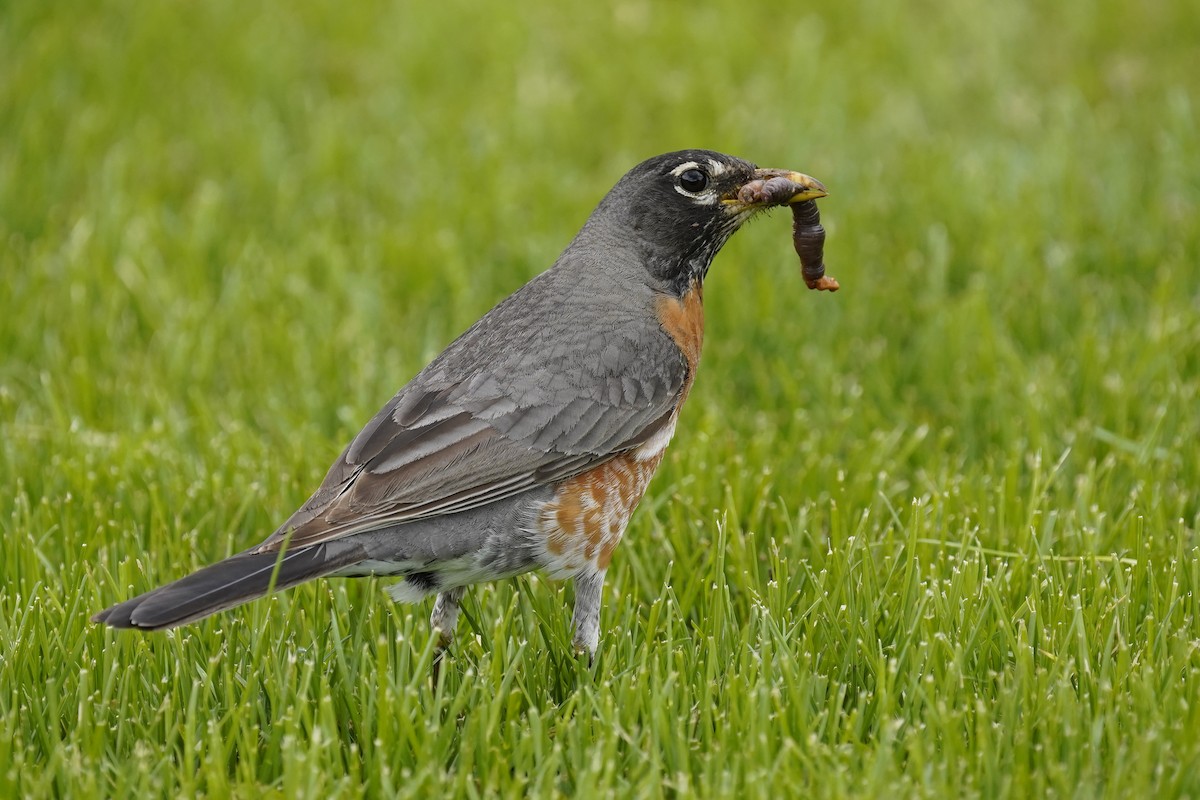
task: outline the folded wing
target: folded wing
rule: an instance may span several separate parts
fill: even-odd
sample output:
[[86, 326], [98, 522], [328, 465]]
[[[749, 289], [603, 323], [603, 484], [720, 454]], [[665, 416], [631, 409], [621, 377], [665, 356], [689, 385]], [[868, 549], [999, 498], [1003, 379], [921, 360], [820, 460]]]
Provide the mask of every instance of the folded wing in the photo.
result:
[[461, 512], [576, 475], [640, 445], [672, 420], [688, 366], [668, 336], [643, 314], [617, 315], [612, 325], [583, 339], [568, 325], [540, 324], [536, 339], [514, 349], [495, 344], [520, 333], [519, 321], [505, 320], [503, 303], [449, 348], [386, 405], [343, 452], [311, 499], [254, 551], [264, 552], [313, 544], [415, 520]]

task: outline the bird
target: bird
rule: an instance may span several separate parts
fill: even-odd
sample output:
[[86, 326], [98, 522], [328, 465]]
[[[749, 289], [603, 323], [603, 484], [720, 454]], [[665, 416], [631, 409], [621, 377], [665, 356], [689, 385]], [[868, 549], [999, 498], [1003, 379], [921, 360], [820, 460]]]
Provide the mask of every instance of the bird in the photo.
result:
[[387, 590], [397, 602], [415, 603], [436, 594], [429, 621], [439, 652], [451, 644], [465, 588], [539, 569], [554, 579], [573, 579], [572, 648], [592, 662], [598, 649], [603, 584], [614, 553], [669, 444], [698, 370], [704, 333], [703, 285], [713, 259], [732, 234], [761, 211], [826, 196], [824, 184], [798, 171], [759, 168], [751, 162], [710, 150], [696, 149], [659, 154], [630, 169], [605, 195], [555, 263], [491, 309], [400, 389], [348, 444], [311, 497], [260, 544], [93, 615], [94, 623], [150, 631], [184, 625], [302, 582], [325, 577], [400, 576]]

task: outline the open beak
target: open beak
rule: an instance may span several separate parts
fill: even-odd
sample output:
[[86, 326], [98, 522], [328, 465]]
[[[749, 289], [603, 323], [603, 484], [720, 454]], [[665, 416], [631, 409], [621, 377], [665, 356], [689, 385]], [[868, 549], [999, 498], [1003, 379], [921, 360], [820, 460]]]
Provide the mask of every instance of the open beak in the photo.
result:
[[819, 181], [805, 174], [788, 170], [770, 169], [757, 169], [752, 178], [722, 198], [723, 203], [736, 206], [740, 210], [745, 210], [792, 204], [827, 196], [826, 187]]

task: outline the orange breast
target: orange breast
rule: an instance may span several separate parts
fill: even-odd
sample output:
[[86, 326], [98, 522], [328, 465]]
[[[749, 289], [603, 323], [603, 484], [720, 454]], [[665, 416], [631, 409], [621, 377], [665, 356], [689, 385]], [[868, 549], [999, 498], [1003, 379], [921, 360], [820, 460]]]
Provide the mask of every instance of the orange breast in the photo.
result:
[[669, 295], [660, 296], [656, 303], [656, 312], [661, 326], [680, 349], [688, 365], [688, 373], [680, 399], [680, 405], [685, 400], [690, 390], [700, 359], [704, 333], [704, 320], [702, 287], [698, 282], [694, 282], [680, 299]]

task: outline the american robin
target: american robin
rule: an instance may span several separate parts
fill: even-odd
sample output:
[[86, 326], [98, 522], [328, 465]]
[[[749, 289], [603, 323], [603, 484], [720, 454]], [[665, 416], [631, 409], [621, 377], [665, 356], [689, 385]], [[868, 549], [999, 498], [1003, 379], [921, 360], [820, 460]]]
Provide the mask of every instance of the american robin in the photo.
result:
[[704, 334], [702, 284], [715, 254], [744, 221], [769, 207], [823, 197], [823, 184], [798, 172], [761, 169], [746, 161], [712, 151], [688, 150], [656, 156], [631, 169], [603, 199], [556, 263], [488, 312], [398, 392], [349, 444], [310, 499], [260, 545], [96, 614], [92, 619], [117, 628], [164, 629], [194, 621], [277, 590], [323, 576], [404, 576], [387, 590], [397, 601], [414, 602], [436, 592], [431, 621], [444, 647], [451, 640], [465, 586], [542, 568], [552, 576], [574, 578], [573, 647], [592, 658], [597, 648], [602, 585], [614, 551], [663, 456], [696, 374]]

